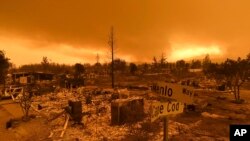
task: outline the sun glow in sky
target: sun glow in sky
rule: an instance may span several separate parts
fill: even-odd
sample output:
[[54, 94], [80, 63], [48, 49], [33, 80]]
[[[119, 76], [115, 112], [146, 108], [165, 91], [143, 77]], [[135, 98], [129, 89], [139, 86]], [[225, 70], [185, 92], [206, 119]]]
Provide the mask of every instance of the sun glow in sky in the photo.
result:
[[[64, 43], [50, 43], [41, 41], [37, 41], [26, 39], [14, 37], [6, 37], [0, 36], [0, 44], [1, 50], [5, 50], [6, 56], [11, 59], [9, 60], [17, 66], [28, 64], [33, 64], [40, 63], [45, 55], [49, 60], [51, 62], [63, 64], [69, 64], [71, 65], [77, 63], [89, 63], [91, 64], [96, 63], [97, 59], [96, 58], [98, 53], [100, 63], [103, 63], [110, 62], [110, 52], [108, 47], [91, 47], [91, 45], [87, 46], [76, 46]], [[132, 55], [129, 55], [117, 53], [116, 52], [115, 57], [116, 58], [119, 56], [120, 59], [124, 59], [128, 62], [132, 61], [134, 59]]]
[[[86, 47], [81, 47], [77, 48], [72, 46], [72, 45], [60, 43], [61, 44], [51, 44], [43, 43], [39, 42], [39, 43], [29, 40], [25, 39], [9, 38], [0, 37], [0, 43], [1, 49], [5, 51], [7, 57], [11, 59], [10, 61], [17, 65], [17, 66], [26, 64], [30, 64], [39, 63], [42, 61], [42, 57], [44, 56], [48, 57], [49, 61], [51, 62], [67, 64], [82, 63], [94, 63], [97, 54], [98, 52], [99, 56], [104, 56], [105, 52], [102, 50], [97, 50], [96, 48]], [[42, 44], [42, 47], [34, 48], [37, 44]]]
[[176, 44], [172, 44], [172, 51], [169, 57], [170, 62], [171, 61], [174, 61], [182, 59], [189, 59], [197, 57], [202, 57], [207, 54], [215, 56], [218, 56], [223, 54], [219, 46], [218, 45], [202, 46], [198, 45], [194, 45]]
[[[13, 37], [6, 37], [0, 36], [0, 45], [5, 52], [7, 57], [11, 59], [11, 62], [18, 66], [26, 64], [32, 64], [41, 62], [44, 56], [48, 57], [49, 61], [62, 64], [86, 63], [90, 63], [92, 64], [96, 62], [96, 57], [98, 53], [101, 63], [110, 62], [110, 53], [108, 47], [91, 47], [91, 45], [87, 46], [76, 46], [64, 43], [51, 43], [43, 41], [38, 41], [21, 38]], [[204, 55], [208, 54], [212, 56], [221, 56], [225, 53], [220, 46], [215, 44], [213, 45], [204, 45], [181, 43], [171, 43], [171, 52], [166, 56], [170, 62], [176, 61], [182, 59], [187, 60], [191, 59], [204, 57]], [[116, 53], [116, 58], [118, 57], [127, 61], [127, 62], [136, 61], [135, 57], [131, 54], [124, 54]]]

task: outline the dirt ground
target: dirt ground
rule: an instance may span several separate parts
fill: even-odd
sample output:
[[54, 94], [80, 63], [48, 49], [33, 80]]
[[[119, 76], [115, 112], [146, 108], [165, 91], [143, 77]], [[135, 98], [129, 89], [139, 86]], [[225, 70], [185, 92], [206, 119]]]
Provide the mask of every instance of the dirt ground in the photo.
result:
[[[199, 126], [188, 131], [183, 134], [181, 134], [172, 138], [172, 140], [219, 140], [229, 140], [229, 125], [232, 124], [250, 124], [250, 91], [248, 90], [241, 90], [241, 94], [242, 98], [246, 101], [242, 104], [237, 104], [233, 102], [233, 98], [234, 98], [232, 94], [227, 94], [223, 93], [219, 94], [214, 93], [200, 94], [202, 98], [207, 100], [205, 101], [209, 103], [209, 105], [200, 112], [192, 112], [184, 113], [175, 118], [175, 120], [181, 123], [189, 124], [194, 122], [201, 121]], [[206, 117], [202, 116], [202, 112], [206, 112], [219, 115], [224, 116], [224, 118], [214, 118]]]
[[[96, 101], [101, 100], [103, 103], [99, 104], [108, 110], [102, 115], [98, 115], [95, 113], [83, 119], [88, 121], [84, 128], [70, 125], [67, 129], [63, 138], [48, 138], [52, 129], [58, 126], [62, 127], [64, 122], [65, 116], [52, 123], [49, 123], [35, 112], [31, 112], [37, 116], [26, 122], [21, 121], [22, 112], [18, 104], [10, 102], [12, 100], [6, 100], [0, 101], [0, 140], [7, 141], [18, 140], [28, 140], [26, 141], [40, 140], [104, 140], [141, 141], [150, 140], [154, 141], [163, 140], [163, 123], [161, 119], [159, 119], [152, 123], [150, 122], [149, 109], [151, 98], [148, 93], [152, 94], [151, 92], [140, 90], [131, 92], [135, 95], [144, 98], [145, 102], [144, 108], [146, 115], [143, 121], [133, 124], [127, 124], [119, 126], [110, 126], [110, 102], [102, 100], [102, 96], [96, 97]], [[250, 124], [250, 90], [242, 89], [241, 92], [241, 98], [245, 100], [241, 105], [233, 102], [234, 98], [233, 94], [214, 91], [205, 91], [199, 92], [195, 99], [197, 104], [195, 111], [188, 111], [178, 115], [169, 117], [169, 125], [168, 123], [169, 131], [169, 140], [176, 141], [229, 141], [229, 124]], [[61, 103], [60, 100], [50, 102], [49, 94], [38, 98], [35, 103], [40, 103], [44, 104], [44, 112], [57, 110], [64, 105], [62, 103], [66, 104], [68, 99], [67, 94], [65, 95], [60, 94]], [[13, 127], [9, 129], [5, 128], [6, 123], [10, 118], [19, 119]], [[95, 104], [84, 106], [84, 110], [95, 111]], [[133, 85], [143, 83], [131, 81]], [[48, 105], [54, 105], [51, 107]]]
[[[18, 103], [13, 103], [12, 100], [5, 100], [0, 102], [0, 140], [3, 141], [22, 141], [24, 140], [29, 141], [38, 140], [42, 140], [46, 139], [49, 133], [47, 129], [48, 129], [48, 125], [47, 127], [44, 119], [40, 118], [33, 118], [26, 122], [22, 121], [21, 119], [23, 115], [22, 111]], [[6, 129], [6, 122], [10, 120], [10, 119], [14, 119], [15, 121], [12, 128]]]

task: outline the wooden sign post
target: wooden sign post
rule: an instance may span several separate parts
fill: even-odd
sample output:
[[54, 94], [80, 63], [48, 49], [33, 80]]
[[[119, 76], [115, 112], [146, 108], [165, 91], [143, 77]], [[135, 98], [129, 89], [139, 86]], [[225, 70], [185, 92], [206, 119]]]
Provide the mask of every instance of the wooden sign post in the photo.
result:
[[164, 117], [164, 123], [163, 127], [164, 129], [163, 128], [164, 134], [163, 141], [168, 141], [168, 117]]
[[184, 104], [179, 102], [156, 102], [151, 105], [151, 122], [153, 122], [157, 119], [161, 117], [165, 118], [163, 120], [164, 124], [163, 126], [164, 136], [163, 140], [166, 141], [168, 140], [168, 117], [166, 116], [170, 115], [182, 113], [184, 109]]
[[182, 103], [193, 104], [194, 90], [192, 87], [175, 84], [171, 83], [159, 82], [157, 83], [153, 83], [152, 87], [152, 91], [156, 93], [157, 93], [157, 95], [175, 100], [179, 101], [181, 102], [157, 102], [152, 104], [151, 107], [151, 122], [153, 122], [160, 117], [161, 117], [165, 118], [163, 120], [164, 123], [163, 128], [164, 134], [163, 141], [167, 141], [168, 139], [168, 117], [166, 116], [170, 115], [182, 113], [184, 109], [184, 104]]

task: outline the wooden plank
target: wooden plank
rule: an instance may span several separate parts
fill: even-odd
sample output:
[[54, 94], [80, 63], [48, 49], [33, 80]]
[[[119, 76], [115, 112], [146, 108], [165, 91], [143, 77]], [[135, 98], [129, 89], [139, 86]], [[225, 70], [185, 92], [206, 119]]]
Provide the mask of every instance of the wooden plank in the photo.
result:
[[69, 115], [66, 114], [67, 117], [62, 131], [60, 137], [62, 138], [66, 130], [68, 123], [69, 119]]

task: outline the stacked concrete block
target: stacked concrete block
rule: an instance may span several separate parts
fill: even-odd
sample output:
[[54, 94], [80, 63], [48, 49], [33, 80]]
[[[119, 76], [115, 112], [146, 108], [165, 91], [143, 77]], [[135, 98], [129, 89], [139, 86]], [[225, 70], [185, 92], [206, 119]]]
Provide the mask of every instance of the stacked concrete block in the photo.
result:
[[144, 100], [141, 98], [137, 98], [135, 99], [131, 98], [129, 99], [120, 99], [114, 100], [111, 104], [111, 124], [114, 125], [118, 125], [128, 123], [136, 122], [142, 120], [144, 116]]

